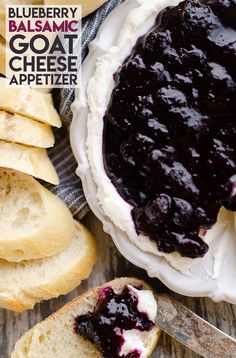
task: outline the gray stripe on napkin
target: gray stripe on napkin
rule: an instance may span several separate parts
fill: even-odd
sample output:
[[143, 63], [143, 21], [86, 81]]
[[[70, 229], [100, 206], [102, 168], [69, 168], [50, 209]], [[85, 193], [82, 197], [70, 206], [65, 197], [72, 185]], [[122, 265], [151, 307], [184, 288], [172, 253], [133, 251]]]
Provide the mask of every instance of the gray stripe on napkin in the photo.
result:
[[[70, 108], [71, 105], [74, 100], [74, 90], [66, 88], [59, 91], [59, 102], [58, 106], [61, 119], [63, 123], [63, 129], [57, 130], [55, 131], [56, 139], [56, 143], [55, 147], [49, 150], [49, 155], [57, 171], [60, 178], [60, 184], [57, 186], [48, 185], [51, 191], [59, 196], [67, 205], [76, 219], [80, 219], [90, 210], [86, 202], [83, 192], [80, 179], [76, 176], [75, 171], [77, 167], [77, 164], [73, 155], [70, 147], [68, 131], [72, 118], [72, 112]], [[110, 0], [94, 13], [82, 20], [82, 60], [84, 59], [87, 53], [87, 47], [90, 41], [93, 40], [99, 27], [107, 15], [116, 5], [120, 4], [124, 0]]]

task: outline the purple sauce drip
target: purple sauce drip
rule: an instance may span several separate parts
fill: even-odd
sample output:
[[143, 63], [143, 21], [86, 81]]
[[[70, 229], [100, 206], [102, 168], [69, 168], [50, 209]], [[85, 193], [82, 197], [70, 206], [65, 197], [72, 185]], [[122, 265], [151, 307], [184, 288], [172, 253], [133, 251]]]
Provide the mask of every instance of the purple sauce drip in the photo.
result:
[[141, 352], [138, 350], [136, 350], [131, 353], [125, 356], [125, 358], [140, 358], [141, 356]]
[[[147, 314], [139, 312], [137, 307], [138, 303], [138, 297], [127, 285], [120, 294], [116, 294], [111, 287], [107, 287], [100, 290], [98, 302], [94, 311], [85, 315], [76, 317], [75, 322], [75, 332], [98, 346], [104, 357], [109, 358], [119, 357], [118, 356], [124, 342], [123, 331], [126, 330], [136, 329], [142, 331], [149, 331], [154, 327], [154, 323], [148, 319]], [[138, 349], [121, 358], [140, 358], [141, 355]]]
[[194, 258], [204, 256], [209, 247], [199, 236], [199, 229], [210, 229], [216, 222], [220, 207], [225, 206], [228, 210], [236, 211], [236, 197], [235, 193], [236, 177], [236, 0], [226, 0], [210, 1], [190, 0], [182, 2], [179, 6], [165, 9], [157, 18], [156, 24], [148, 34], [139, 39], [131, 54], [125, 61], [114, 77], [116, 83], [107, 112], [104, 118], [104, 134], [103, 138], [104, 162], [107, 174], [120, 195], [133, 206], [132, 215], [137, 233], [146, 235], [155, 241], [159, 250], [166, 253], [178, 252], [183, 256]]

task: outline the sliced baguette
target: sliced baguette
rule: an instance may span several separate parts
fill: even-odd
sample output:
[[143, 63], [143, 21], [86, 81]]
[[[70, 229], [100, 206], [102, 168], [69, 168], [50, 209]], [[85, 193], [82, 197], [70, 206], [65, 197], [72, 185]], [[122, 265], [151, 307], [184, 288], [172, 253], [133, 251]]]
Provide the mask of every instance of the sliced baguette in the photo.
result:
[[[102, 356], [96, 347], [88, 341], [74, 333], [74, 320], [76, 316], [85, 314], [93, 310], [96, 305], [100, 288], [98, 287], [82, 295], [71, 302], [45, 320], [38, 324], [30, 330], [16, 343], [14, 351], [11, 356], [11, 358], [83, 358], [101, 358]], [[118, 278], [102, 286], [112, 286], [115, 292], [119, 293], [125, 285], [129, 284], [135, 286], [142, 286], [146, 289], [151, 289], [144, 282], [134, 278]], [[160, 331], [156, 326], [152, 331], [147, 333], [145, 341], [145, 346], [151, 354], [157, 343], [160, 333]]]
[[17, 262], [24, 260], [43, 258], [56, 254], [66, 248], [72, 240], [74, 233], [74, 222], [71, 213], [62, 200], [53, 194], [30, 176], [12, 170], [0, 168], [0, 258], [10, 261]]
[[11, 263], [0, 259], [0, 307], [18, 312], [21, 312], [27, 309], [32, 309], [36, 303], [66, 294], [70, 292], [78, 286], [82, 280], [88, 277], [96, 260], [96, 246], [95, 241], [87, 229], [77, 222], [75, 222], [75, 228], [74, 237], [69, 246], [64, 250], [56, 255], [39, 260], [25, 261], [21, 263]]
[[44, 180], [55, 185], [59, 185], [59, 179], [55, 169], [52, 164], [48, 157], [46, 149], [27, 146], [22, 145], [11, 142], [7, 142], [0, 140], [0, 167], [6, 168], [10, 168], [33, 176], [40, 179]]
[[0, 111], [0, 139], [11, 142], [15, 142], [21, 144], [43, 148], [48, 148], [53, 146], [55, 142], [54, 134], [50, 126], [36, 121], [20, 115], [14, 114], [9, 113], [4, 111]]
[[[4, 74], [2, 75], [6, 76], [6, 54], [8, 55], [8, 59], [11, 58], [11, 54], [6, 46], [6, 41], [4, 37], [5, 36], [5, 23], [2, 23], [2, 13], [0, 8], [0, 74]], [[42, 87], [38, 87], [34, 90], [44, 93], [49, 93], [52, 91], [53, 87], [45, 87], [47, 88]], [[2, 34], [3, 30], [1, 29], [4, 28], [4, 36]]]
[[8, 112], [22, 115], [36, 120], [40, 122], [48, 124], [59, 128], [62, 124], [59, 116], [53, 104], [52, 95], [49, 93], [43, 93], [29, 87], [25, 86], [17, 86], [17, 87], [9, 85], [9, 80], [5, 78], [0, 78], [0, 109]]
[[1, 3], [0, 4], [0, 36], [1, 36], [5, 38], [6, 36], [6, 13], [5, 9]]
[[[70, 0], [70, 5], [81, 5], [82, 15], [84, 17], [88, 15], [93, 12], [105, 3], [108, 0]], [[47, 5], [66, 5], [68, 4], [68, 0], [44, 0], [44, 4]]]
[[0, 0], [0, 35], [4, 37], [6, 36], [6, 13], [5, 6], [10, 5], [41, 5], [43, 4], [43, 0]]
[[[0, 34], [0, 74], [1, 74], [5, 75], [6, 73], [6, 45], [5, 40]], [[1, 12], [0, 15], [0, 24], [2, 20], [1, 19]], [[0, 26], [1, 28], [1, 24]]]
[[0, 0], [0, 7], [4, 7], [10, 5], [8, 6], [13, 5], [41, 5], [45, 2], [42, 0]]
[[36, 91], [44, 93], [48, 93], [52, 92], [53, 88], [54, 87], [39, 87], [35, 88]]

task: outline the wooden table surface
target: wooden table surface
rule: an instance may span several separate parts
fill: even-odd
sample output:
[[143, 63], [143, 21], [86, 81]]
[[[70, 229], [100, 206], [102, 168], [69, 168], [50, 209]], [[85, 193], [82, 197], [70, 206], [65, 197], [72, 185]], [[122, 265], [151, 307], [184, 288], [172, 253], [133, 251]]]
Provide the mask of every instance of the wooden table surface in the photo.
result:
[[[143, 270], [137, 268], [125, 260], [117, 251], [109, 236], [103, 232], [101, 224], [92, 214], [88, 214], [84, 221], [91, 230], [97, 239], [98, 243], [99, 258], [96, 266], [90, 278], [71, 294], [37, 305], [33, 311], [29, 311], [19, 314], [4, 310], [0, 310], [0, 327], [1, 331], [0, 340], [0, 358], [8, 358], [14, 346], [15, 341], [26, 331], [36, 323], [45, 318], [64, 304], [83, 291], [119, 276], [136, 276], [144, 279], [150, 282], [152, 286], [161, 292], [169, 291], [156, 279], [149, 279]], [[210, 299], [199, 298], [189, 298], [174, 294], [176, 298], [202, 317], [232, 336], [236, 338], [236, 306], [225, 303], [214, 304]], [[199, 357], [169, 337], [163, 334], [155, 351], [151, 358], [195, 358]]]

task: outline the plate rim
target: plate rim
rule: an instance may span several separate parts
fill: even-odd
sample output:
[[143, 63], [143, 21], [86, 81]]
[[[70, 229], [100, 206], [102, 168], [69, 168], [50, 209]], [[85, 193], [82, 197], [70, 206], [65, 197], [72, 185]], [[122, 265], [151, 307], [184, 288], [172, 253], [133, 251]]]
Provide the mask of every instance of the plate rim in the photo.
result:
[[[90, 166], [87, 154], [87, 146], [86, 142], [87, 136], [87, 118], [88, 111], [85, 91], [82, 86], [75, 90], [75, 99], [72, 105], [73, 118], [70, 130], [70, 137], [72, 150], [75, 156], [78, 166], [76, 173], [81, 179], [84, 192], [87, 201], [91, 209], [99, 220], [102, 222], [104, 231], [110, 235], [121, 254], [130, 262], [146, 271], [150, 277], [157, 278], [163, 282], [170, 289], [180, 294], [193, 297], [210, 297], [214, 302], [225, 301], [231, 303], [236, 304], [236, 286], [228, 292], [223, 287], [221, 280], [221, 276], [210, 280], [206, 280], [199, 278], [196, 281], [189, 277], [188, 284], [182, 284], [181, 275], [187, 283], [187, 276], [174, 269], [163, 257], [155, 256], [156, 264], [153, 268], [149, 261], [151, 256], [153, 260], [154, 255], [149, 253], [145, 253], [130, 241], [126, 233], [118, 229], [109, 218], [106, 217], [96, 197], [97, 192], [97, 188], [90, 170]], [[108, 50], [101, 45], [101, 40], [114, 16], [120, 16], [121, 23], [127, 15], [127, 9], [133, 8], [140, 4], [141, 0], [129, 0], [116, 7], [108, 16], [104, 21], [99, 30], [96, 37], [89, 45], [89, 52], [85, 60], [82, 65], [82, 76], [81, 80], [82, 84], [87, 83], [89, 78], [92, 76], [97, 58]], [[131, 256], [130, 252], [134, 253]]]

